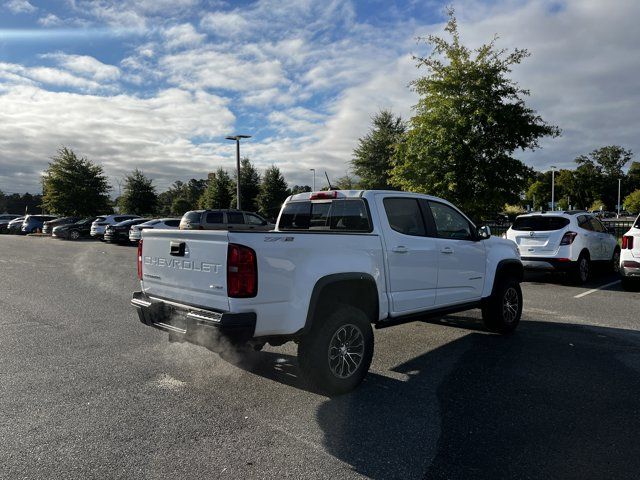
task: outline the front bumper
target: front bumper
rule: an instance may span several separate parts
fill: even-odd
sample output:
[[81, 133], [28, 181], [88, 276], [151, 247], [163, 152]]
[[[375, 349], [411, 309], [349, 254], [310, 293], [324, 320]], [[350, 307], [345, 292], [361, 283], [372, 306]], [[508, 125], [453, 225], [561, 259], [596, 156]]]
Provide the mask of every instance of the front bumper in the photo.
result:
[[524, 268], [528, 270], [534, 270], [553, 271], [564, 272], [572, 270], [576, 268], [577, 262], [571, 261], [560, 261], [556, 258], [548, 257], [532, 257], [522, 256], [521, 260]]
[[222, 336], [234, 343], [241, 343], [250, 340], [254, 335], [256, 324], [256, 312], [237, 313], [221, 312], [203, 309], [148, 296], [143, 292], [139, 291], [133, 293], [131, 303], [135, 307], [141, 322], [147, 325], [170, 333], [192, 343], [202, 344], [215, 343]]

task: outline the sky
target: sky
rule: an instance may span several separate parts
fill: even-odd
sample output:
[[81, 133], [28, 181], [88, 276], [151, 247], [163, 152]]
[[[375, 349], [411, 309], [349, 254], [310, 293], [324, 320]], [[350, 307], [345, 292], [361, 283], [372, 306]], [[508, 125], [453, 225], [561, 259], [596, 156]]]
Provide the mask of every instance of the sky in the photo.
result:
[[102, 165], [114, 188], [134, 167], [143, 170], [162, 192], [177, 179], [202, 178], [220, 166], [231, 171], [235, 164], [235, 145], [224, 137], [235, 134], [253, 135], [242, 143], [241, 150], [261, 170], [276, 164], [290, 184], [312, 184], [312, 168], [316, 168], [318, 188], [324, 185], [324, 170], [334, 179], [349, 172], [353, 149], [370, 127], [372, 115], [386, 108], [408, 120], [418, 99], [408, 83], [427, 72], [417, 69], [414, 56], [428, 56], [428, 46], [417, 38], [442, 33], [446, 4], [455, 7], [463, 43], [477, 48], [497, 34], [500, 48], [527, 48], [532, 55], [512, 71], [513, 78], [532, 93], [526, 102], [546, 121], [563, 129], [563, 137], [541, 141], [541, 149], [514, 154], [535, 169], [571, 168], [575, 157], [604, 145], [617, 144], [640, 153], [640, 28], [640, 2], [632, 0], [501, 0], [483, 1], [389, 0], [352, 1], [274, 0], [242, 1], [202, 0], [0, 0], [0, 190], [8, 193], [40, 192], [40, 176], [57, 149], [64, 145]]

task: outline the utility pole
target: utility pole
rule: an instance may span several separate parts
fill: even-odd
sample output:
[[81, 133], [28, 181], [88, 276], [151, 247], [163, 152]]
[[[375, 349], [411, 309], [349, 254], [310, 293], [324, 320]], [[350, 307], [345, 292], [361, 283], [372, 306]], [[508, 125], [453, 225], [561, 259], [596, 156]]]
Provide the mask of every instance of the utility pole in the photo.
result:
[[315, 191], [315, 185], [316, 187], [315, 180], [315, 172], [316, 174], [315, 168], [312, 168], [309, 170], [313, 172], [313, 186], [312, 191], [316, 192]]
[[615, 218], [619, 218], [620, 216], [620, 210], [621, 192], [621, 178], [619, 178], [618, 181], [618, 188], [617, 213], [617, 217]]
[[555, 166], [551, 166], [552, 174], [552, 183], [551, 204], [551, 211], [555, 211], [555, 171], [556, 167]]
[[246, 138], [251, 138], [251, 135], [236, 135], [232, 136], [227, 136], [226, 139], [228, 140], [232, 140], [236, 142], [236, 152], [237, 174], [237, 209], [241, 211], [241, 202], [240, 179], [240, 140]]

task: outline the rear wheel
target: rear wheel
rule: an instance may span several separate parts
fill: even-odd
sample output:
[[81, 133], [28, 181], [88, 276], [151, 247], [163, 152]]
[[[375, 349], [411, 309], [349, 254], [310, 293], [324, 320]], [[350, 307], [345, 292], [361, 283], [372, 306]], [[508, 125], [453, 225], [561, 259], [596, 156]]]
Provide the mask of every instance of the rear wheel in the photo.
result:
[[327, 318], [317, 319], [310, 331], [301, 340], [298, 347], [298, 355], [300, 368], [305, 377], [314, 388], [330, 395], [338, 395], [351, 391], [362, 382], [368, 371], [373, 354], [374, 338], [370, 320], [362, 310], [348, 305], [339, 305]]
[[69, 238], [72, 240], [78, 240], [80, 237], [80, 232], [77, 230], [71, 230], [69, 233]]
[[613, 273], [619, 273], [620, 271], [620, 257], [621, 253], [619, 248], [616, 247], [613, 254], [611, 262], [610, 268]]
[[588, 254], [582, 252], [579, 257], [576, 265], [574, 269], [571, 273], [571, 279], [573, 283], [577, 285], [581, 285], [587, 282], [589, 278], [591, 270], [590, 260]]
[[507, 334], [513, 332], [518, 325], [521, 317], [523, 305], [523, 300], [521, 288], [519, 282], [512, 278], [499, 279], [492, 295], [482, 307], [482, 314], [484, 323], [487, 329], [491, 331], [503, 334]]

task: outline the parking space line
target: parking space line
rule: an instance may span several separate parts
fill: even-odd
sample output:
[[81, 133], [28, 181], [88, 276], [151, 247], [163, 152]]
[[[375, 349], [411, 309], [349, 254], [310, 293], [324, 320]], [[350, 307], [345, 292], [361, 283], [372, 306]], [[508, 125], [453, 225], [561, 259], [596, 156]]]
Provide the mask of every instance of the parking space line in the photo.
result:
[[580, 294], [574, 296], [574, 298], [581, 298], [592, 293], [596, 292], [600, 290], [614, 285], [620, 283], [620, 280], [616, 280], [616, 281], [600, 286], [594, 289], [589, 290]]

